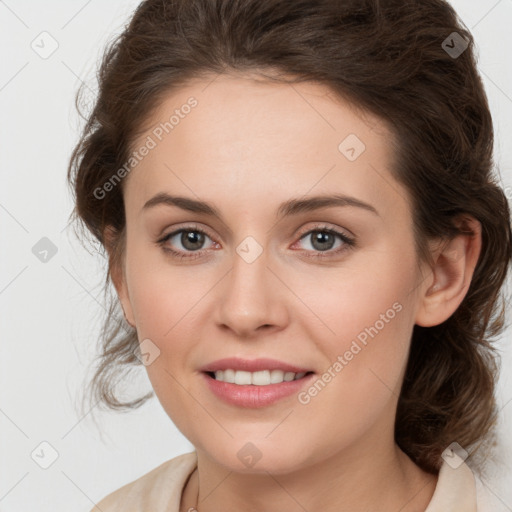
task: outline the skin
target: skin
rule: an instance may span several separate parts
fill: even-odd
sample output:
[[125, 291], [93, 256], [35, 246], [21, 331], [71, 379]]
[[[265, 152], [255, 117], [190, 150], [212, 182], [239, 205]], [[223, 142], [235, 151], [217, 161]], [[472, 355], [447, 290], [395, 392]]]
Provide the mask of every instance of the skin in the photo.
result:
[[[112, 275], [127, 321], [136, 328], [140, 341], [149, 338], [161, 353], [146, 369], [157, 397], [170, 418], [197, 449], [198, 467], [184, 489], [180, 511], [195, 507], [202, 512], [246, 510], [259, 511], [423, 511], [433, 495], [437, 477], [423, 471], [395, 445], [393, 433], [396, 409], [414, 324], [429, 326], [443, 322], [455, 311], [466, 295], [481, 247], [480, 223], [469, 217], [462, 219], [478, 236], [460, 236], [447, 243], [432, 242], [433, 268], [419, 261], [414, 249], [411, 207], [406, 189], [391, 176], [393, 145], [385, 123], [335, 97], [328, 87], [313, 82], [290, 85], [272, 83], [250, 75], [223, 75], [194, 81], [168, 94], [132, 147], [141, 147], [152, 129], [193, 96], [199, 104], [131, 171], [123, 185], [127, 226], [123, 268], [114, 268]], [[312, 369], [319, 376], [347, 350], [360, 332], [372, 325], [396, 302], [403, 308], [306, 406], [294, 395], [262, 409], [242, 409], [222, 402], [207, 389], [198, 368], [222, 357], [236, 356], [251, 359], [269, 357]], [[330, 207], [279, 219], [276, 212], [282, 201], [331, 193], [350, 195], [373, 206], [378, 214], [354, 206]], [[160, 192], [208, 201], [220, 211], [222, 219], [188, 211], [162, 204], [143, 212], [144, 203]], [[193, 224], [207, 231], [199, 258], [178, 260], [164, 251], [167, 246], [189, 255], [195, 253], [181, 244], [179, 235], [158, 246], [157, 239]], [[311, 233], [321, 223], [357, 240], [356, 246], [334, 254], [345, 243], [336, 236], [325, 250], [315, 243]], [[349, 134], [356, 134], [367, 148], [355, 161], [349, 161], [337, 148]], [[235, 250], [248, 235], [261, 245], [262, 254], [249, 265]], [[261, 460], [247, 468], [236, 454], [249, 441], [261, 452]], [[323, 260], [313, 256], [331, 253]]]

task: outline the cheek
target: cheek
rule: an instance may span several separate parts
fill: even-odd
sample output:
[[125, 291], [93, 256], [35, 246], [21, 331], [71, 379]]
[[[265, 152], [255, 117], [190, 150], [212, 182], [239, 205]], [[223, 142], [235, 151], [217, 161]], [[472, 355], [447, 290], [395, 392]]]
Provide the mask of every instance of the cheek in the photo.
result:
[[[394, 401], [398, 395], [406, 360], [414, 310], [411, 298], [415, 275], [411, 257], [398, 257], [391, 249], [374, 254], [337, 270], [311, 266], [307, 273], [303, 267], [283, 267], [279, 274], [286, 283], [293, 283], [293, 293], [282, 295], [288, 315], [290, 336], [297, 335], [301, 342], [301, 353], [314, 355], [325, 367], [316, 380], [316, 384], [304, 390], [302, 401], [296, 396], [291, 404], [296, 412], [292, 421], [284, 422], [267, 441], [260, 440], [262, 449], [274, 450], [277, 445], [287, 447], [282, 458], [309, 457], [329, 456], [334, 445], [350, 445], [382, 417], [390, 418], [395, 414]], [[215, 287], [224, 273], [205, 264], [192, 267], [173, 267], [163, 259], [151, 259], [135, 252], [129, 267], [130, 294], [140, 339], [149, 338], [160, 348], [160, 356], [146, 370], [157, 397], [166, 412], [178, 428], [196, 446], [204, 445], [220, 454], [223, 446], [230, 453], [232, 443], [198, 404], [209, 404], [211, 399], [197, 384], [192, 376], [192, 359], [208, 341], [204, 333], [212, 327], [211, 316], [218, 304]], [[236, 423], [234, 430], [240, 438], [261, 437], [261, 427], [267, 433], [271, 428], [238, 419], [225, 419]], [[310, 438], [319, 440], [314, 453], [303, 449], [301, 437], [296, 437], [296, 432], [307, 432]], [[211, 430], [214, 441], [204, 434], [204, 425], [211, 425]]]
[[[343, 348], [348, 340], [358, 337], [364, 344], [365, 336], [369, 336], [368, 329], [374, 325], [379, 332], [397, 332], [404, 328], [404, 317], [411, 317], [411, 312], [407, 306], [411, 305], [415, 285], [416, 275], [413, 264], [407, 257], [397, 258], [391, 253], [381, 252], [363, 260], [354, 262], [338, 271], [334, 269], [313, 272], [309, 275], [296, 275], [294, 279], [294, 291], [316, 316], [323, 325], [322, 331], [315, 331], [331, 335], [327, 344], [336, 348]], [[309, 324], [313, 324], [312, 316], [308, 314], [305, 318]], [[405, 327], [409, 328], [409, 322], [405, 322]]]
[[130, 298], [140, 340], [149, 339], [155, 345], [158, 356], [146, 369], [158, 399], [168, 402], [164, 407], [169, 413], [179, 403], [184, 404], [191, 401], [182, 386], [189, 387], [183, 378], [184, 374], [190, 374], [195, 370], [191, 356], [200, 344], [202, 328], [209, 315], [205, 313], [205, 308], [210, 307], [207, 297], [208, 291], [212, 289], [219, 280], [217, 274], [205, 266], [189, 267], [173, 267], [163, 257], [153, 258], [133, 252], [131, 267], [127, 264]]
[[373, 286], [367, 289], [354, 288], [357, 294], [338, 300], [339, 308], [333, 308], [334, 296], [326, 297], [324, 317], [336, 334], [330, 334], [312, 337], [324, 356], [325, 366], [309, 387], [304, 389], [297, 397], [297, 426], [289, 432], [283, 432], [283, 443], [287, 434], [292, 435], [294, 430], [306, 430], [311, 435], [325, 440], [327, 453], [332, 442], [348, 446], [371, 430], [373, 425], [382, 424], [382, 435], [388, 435], [396, 413], [396, 401], [399, 395], [407, 360], [409, 341], [412, 328], [411, 316], [413, 310], [407, 300], [407, 287], [381, 284], [377, 287]]
[[189, 383], [183, 376], [191, 371], [189, 355], [198, 340], [197, 318], [196, 313], [200, 310], [201, 300], [205, 293], [204, 281], [188, 271], [182, 271], [178, 268], [172, 269], [164, 263], [141, 259], [143, 263], [133, 266], [130, 282], [130, 296], [140, 341], [148, 338], [157, 347], [158, 355], [151, 364], [145, 367], [156, 396], [169, 416], [182, 432], [190, 432], [190, 418], [194, 418], [197, 413], [195, 409], [196, 402], [190, 398]]
[[197, 277], [197, 272], [191, 272], [189, 268], [181, 268], [168, 262], [160, 250], [149, 250], [142, 246], [133, 246], [128, 253], [126, 268], [129, 290], [130, 300], [139, 332], [139, 337], [149, 338], [153, 337], [157, 340], [164, 340], [171, 336], [174, 330], [186, 324], [194, 305], [205, 292], [205, 283], [203, 279]]
[[[412, 260], [387, 257], [357, 268], [353, 267], [334, 279], [330, 278], [330, 285], [326, 282], [322, 292], [318, 280], [315, 292], [310, 292], [305, 300], [318, 315], [323, 325], [319, 329], [317, 320], [310, 317], [302, 323], [302, 330], [307, 331], [309, 339], [313, 340], [326, 357], [325, 379], [333, 394], [330, 399], [346, 401], [347, 407], [360, 405], [362, 400], [367, 403], [388, 398], [395, 392], [398, 396], [404, 369], [407, 361], [410, 338], [414, 324], [414, 312], [413, 293], [416, 276]], [[305, 288], [300, 293], [307, 293]]]

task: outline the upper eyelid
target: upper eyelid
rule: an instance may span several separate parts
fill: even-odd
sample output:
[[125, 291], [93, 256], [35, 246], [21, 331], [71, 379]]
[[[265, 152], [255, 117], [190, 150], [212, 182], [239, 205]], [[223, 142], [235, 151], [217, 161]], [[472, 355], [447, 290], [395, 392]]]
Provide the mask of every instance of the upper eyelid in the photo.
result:
[[161, 239], [170, 237], [185, 231], [194, 232], [194, 231], [201, 232], [207, 235], [210, 239], [215, 240], [215, 237], [211, 236], [209, 232], [207, 229], [200, 226], [190, 225], [186, 226], [180, 227], [174, 229], [170, 231], [166, 234], [162, 234], [160, 238]]
[[299, 230], [299, 236], [301, 237], [312, 232], [317, 231], [333, 231], [340, 235], [346, 236], [348, 238], [355, 238], [355, 235], [345, 228], [341, 228], [333, 225], [327, 222], [318, 222], [316, 226], [306, 228]]

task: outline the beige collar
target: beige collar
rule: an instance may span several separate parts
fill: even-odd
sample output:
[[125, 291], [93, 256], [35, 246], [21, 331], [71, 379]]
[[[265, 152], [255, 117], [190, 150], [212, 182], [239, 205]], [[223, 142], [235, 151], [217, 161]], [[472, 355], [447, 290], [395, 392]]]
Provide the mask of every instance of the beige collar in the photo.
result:
[[476, 487], [475, 478], [469, 466], [463, 463], [457, 468], [453, 468], [447, 463], [443, 461], [438, 478], [438, 482], [431, 500], [425, 512], [477, 512], [476, 497]]

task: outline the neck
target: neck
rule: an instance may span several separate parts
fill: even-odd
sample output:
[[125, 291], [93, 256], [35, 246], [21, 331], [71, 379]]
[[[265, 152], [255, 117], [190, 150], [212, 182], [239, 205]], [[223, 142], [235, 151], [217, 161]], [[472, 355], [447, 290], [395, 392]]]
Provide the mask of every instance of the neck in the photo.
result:
[[249, 510], [271, 512], [286, 510], [290, 512], [302, 512], [306, 510], [321, 510], [325, 512], [361, 512], [369, 510], [412, 512], [423, 512], [430, 501], [435, 488], [437, 477], [421, 470], [393, 443], [387, 453], [374, 451], [370, 449], [356, 451], [358, 457], [352, 456], [345, 451], [335, 454], [319, 463], [285, 474], [277, 475], [267, 471], [263, 473], [235, 473], [218, 464], [205, 453], [198, 450], [198, 468], [191, 476], [183, 492], [180, 512], [194, 511], [205, 512]]

